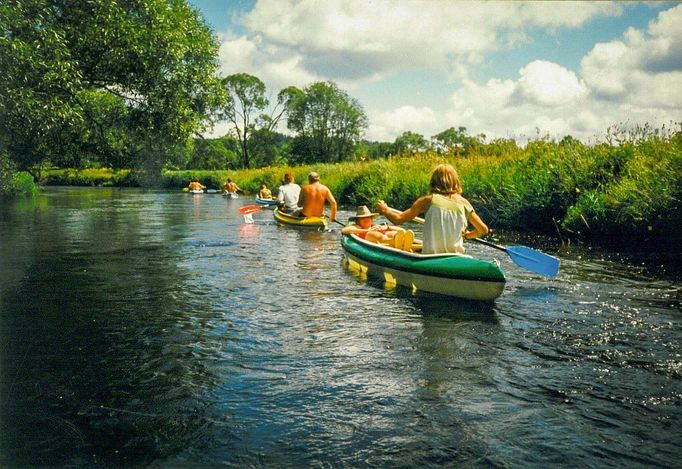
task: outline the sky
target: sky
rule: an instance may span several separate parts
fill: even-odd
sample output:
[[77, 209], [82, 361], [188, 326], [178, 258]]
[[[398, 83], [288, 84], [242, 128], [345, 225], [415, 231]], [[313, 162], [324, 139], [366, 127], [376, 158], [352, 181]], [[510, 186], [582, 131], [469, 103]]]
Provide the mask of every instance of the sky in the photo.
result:
[[[682, 2], [477, 2], [430, 0], [189, 0], [213, 29], [220, 43], [220, 74], [247, 73], [259, 77], [266, 85], [272, 102], [280, 90], [291, 85], [301, 88], [318, 81], [332, 81], [360, 103], [370, 121], [364, 137], [371, 141], [392, 141], [407, 130], [428, 138], [451, 127], [465, 127], [470, 135], [485, 134], [488, 139], [513, 138], [520, 142], [545, 135], [559, 140], [568, 134], [587, 142], [601, 139], [610, 126], [650, 125], [656, 128], [682, 122]], [[210, 136], [224, 135], [229, 129], [225, 122], [217, 124]]]

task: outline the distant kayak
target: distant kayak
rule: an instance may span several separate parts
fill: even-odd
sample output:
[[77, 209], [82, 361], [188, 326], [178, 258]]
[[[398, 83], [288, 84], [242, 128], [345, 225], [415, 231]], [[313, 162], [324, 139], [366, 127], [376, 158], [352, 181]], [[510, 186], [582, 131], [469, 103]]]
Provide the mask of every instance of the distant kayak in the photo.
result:
[[274, 206], [278, 203], [277, 199], [267, 199], [256, 197], [256, 202], [261, 205], [270, 206]]
[[235, 192], [224, 192], [223, 195], [228, 198], [235, 199], [239, 198], [238, 194]]
[[505, 275], [496, 262], [478, 259], [468, 255], [451, 253], [439, 254], [422, 254], [404, 251], [391, 247], [367, 241], [355, 235], [342, 235], [341, 242], [344, 253], [344, 264], [350, 269], [385, 281], [389, 281], [418, 290], [468, 299], [490, 301], [501, 295], [505, 285]]
[[289, 225], [307, 227], [312, 227], [316, 228], [321, 227], [327, 228], [328, 224], [327, 217], [297, 217], [283, 212], [276, 208], [273, 213], [275, 219], [280, 223]]
[[197, 189], [193, 190], [189, 190], [188, 192], [192, 194], [203, 194], [204, 192], [204, 191], [200, 189]]

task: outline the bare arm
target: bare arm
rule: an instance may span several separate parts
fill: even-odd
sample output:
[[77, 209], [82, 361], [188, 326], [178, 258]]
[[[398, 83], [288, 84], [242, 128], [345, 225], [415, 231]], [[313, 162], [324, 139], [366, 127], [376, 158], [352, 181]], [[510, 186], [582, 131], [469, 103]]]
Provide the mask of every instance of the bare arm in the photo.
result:
[[416, 200], [410, 208], [402, 212], [393, 212], [383, 200], [380, 200], [377, 204], [377, 210], [392, 222], [398, 225], [412, 220], [427, 210], [431, 201], [431, 195], [426, 196], [423, 196]]
[[370, 231], [370, 229], [364, 229], [356, 225], [350, 225], [352, 226], [347, 226], [342, 229], [341, 232], [343, 234], [352, 234], [365, 233]]
[[304, 207], [305, 199], [305, 192], [307, 191], [301, 190], [299, 194], [299, 197], [297, 202], [297, 206], [300, 207]]
[[475, 212], [471, 212], [468, 218], [468, 222], [472, 225], [474, 229], [469, 231], [465, 232], [464, 237], [466, 239], [473, 239], [484, 236], [488, 234], [489, 230], [486, 224], [482, 220]]
[[336, 219], [337, 204], [335, 199], [333, 195], [330, 190], [327, 190], [326, 200], [329, 202], [330, 206], [330, 221], [335, 221]]

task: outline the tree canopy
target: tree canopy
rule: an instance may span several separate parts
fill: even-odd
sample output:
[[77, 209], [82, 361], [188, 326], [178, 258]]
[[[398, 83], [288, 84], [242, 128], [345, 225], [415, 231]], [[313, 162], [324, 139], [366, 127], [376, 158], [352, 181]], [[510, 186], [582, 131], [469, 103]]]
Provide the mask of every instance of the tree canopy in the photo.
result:
[[301, 90], [291, 87], [280, 92], [280, 97], [284, 100], [288, 119], [287, 124], [289, 129], [298, 133], [294, 139], [292, 151], [304, 163], [316, 161], [337, 162], [347, 158], [351, 155], [355, 144], [359, 142], [367, 125], [367, 118], [359, 102], [340, 89], [334, 82], [316, 82]]
[[242, 166], [248, 168], [251, 164], [249, 152], [249, 137], [256, 129], [256, 121], [259, 112], [263, 111], [269, 102], [265, 96], [266, 86], [259, 78], [245, 73], [238, 73], [226, 77], [222, 82], [228, 98], [220, 116], [227, 119], [232, 125], [240, 145], [240, 154]]
[[21, 169], [32, 169], [46, 159], [71, 157], [77, 159], [87, 154], [105, 164], [142, 166], [152, 160], [156, 166], [164, 162], [166, 146], [183, 142], [187, 137], [203, 129], [210, 111], [220, 105], [224, 97], [218, 77], [217, 42], [199, 15], [182, 0], [92, 0], [85, 2], [62, 0], [11, 0], [0, 3], [0, 100], [0, 143]]

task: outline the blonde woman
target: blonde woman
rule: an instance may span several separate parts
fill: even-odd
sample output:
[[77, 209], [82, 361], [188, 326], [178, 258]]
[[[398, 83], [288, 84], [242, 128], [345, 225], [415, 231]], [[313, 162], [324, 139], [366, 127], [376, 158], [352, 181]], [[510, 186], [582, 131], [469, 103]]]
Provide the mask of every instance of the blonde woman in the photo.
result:
[[456, 169], [452, 165], [446, 164], [440, 164], [433, 170], [430, 182], [430, 194], [418, 198], [409, 209], [402, 212], [392, 212], [384, 201], [379, 201], [376, 206], [380, 212], [395, 224], [400, 224], [410, 221], [422, 213], [426, 213], [423, 231], [423, 254], [442, 253], [465, 253], [463, 240], [485, 236], [489, 231], [487, 226], [476, 213], [471, 205], [462, 195], [462, 185]]

